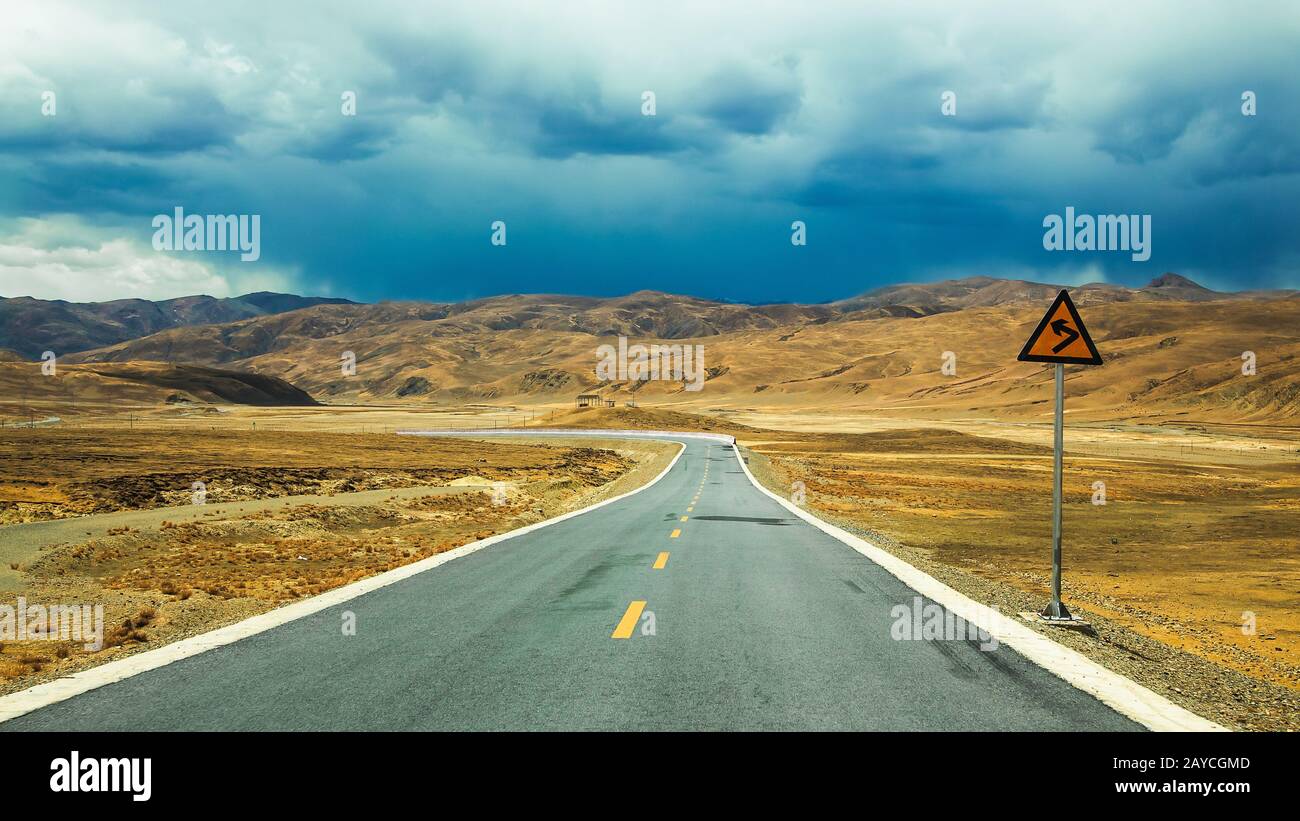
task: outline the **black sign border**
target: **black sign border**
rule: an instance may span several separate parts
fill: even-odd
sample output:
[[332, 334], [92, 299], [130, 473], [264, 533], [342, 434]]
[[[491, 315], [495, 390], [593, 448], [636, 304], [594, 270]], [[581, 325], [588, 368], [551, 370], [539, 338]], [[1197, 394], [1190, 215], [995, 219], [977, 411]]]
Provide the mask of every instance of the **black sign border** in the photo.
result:
[[[1020, 361], [1056, 364], [1069, 364], [1102, 365], [1103, 361], [1067, 290], [1062, 289], [1059, 293], [1025, 344], [1017, 358]], [[1057, 355], [1036, 355], [1028, 352], [1044, 330], [1062, 301], [1066, 307], [1080, 333], [1085, 344], [1092, 353], [1091, 358], [1061, 356]]]

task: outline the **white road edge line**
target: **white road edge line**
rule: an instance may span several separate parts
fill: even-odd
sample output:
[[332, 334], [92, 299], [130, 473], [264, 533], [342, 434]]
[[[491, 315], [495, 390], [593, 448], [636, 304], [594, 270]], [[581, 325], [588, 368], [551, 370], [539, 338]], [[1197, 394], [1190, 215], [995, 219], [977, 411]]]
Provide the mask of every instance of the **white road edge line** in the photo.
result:
[[[685, 443], [677, 442], [680, 448], [669, 464], [649, 482], [627, 492], [580, 509], [505, 533], [489, 537], [273, 610], [221, 628], [101, 665], [0, 697], [0, 723], [87, 692], [258, 634], [406, 579], [496, 544], [584, 514], [634, 495], [655, 485], [670, 472], [686, 449]], [[445, 435], [458, 437], [509, 434], [505, 431], [448, 431]], [[398, 431], [398, 434], [440, 436], [445, 432]]]
[[800, 518], [850, 547], [887, 571], [916, 592], [993, 635], [999, 642], [1007, 645], [1026, 658], [1131, 719], [1154, 731], [1229, 731], [1225, 727], [1195, 714], [1164, 697], [1095, 662], [1078, 652], [1055, 642], [1023, 624], [971, 599], [890, 553], [807, 512], [764, 487], [751, 473], [738, 447], [734, 447], [736, 458], [745, 474], [756, 488]]
[[1154, 692], [1035, 631], [1026, 625], [968, 597], [890, 553], [807, 512], [766, 488], [752, 475], [731, 435], [686, 432], [595, 430], [557, 432], [554, 428], [510, 431], [485, 431], [480, 433], [512, 435], [522, 434], [564, 436], [582, 435], [627, 438], [685, 438], [704, 439], [730, 445], [744, 473], [754, 487], [800, 518], [854, 550], [893, 575], [912, 590], [983, 629], [1030, 661], [1138, 723], [1154, 731], [1229, 731], [1225, 727], [1195, 714]]

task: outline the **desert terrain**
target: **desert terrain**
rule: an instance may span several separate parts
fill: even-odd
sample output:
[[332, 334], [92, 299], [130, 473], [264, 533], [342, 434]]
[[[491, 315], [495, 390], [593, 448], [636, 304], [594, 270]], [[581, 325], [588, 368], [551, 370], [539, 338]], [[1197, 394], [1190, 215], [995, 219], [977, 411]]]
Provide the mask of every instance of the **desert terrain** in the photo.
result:
[[[101, 335], [121, 342], [59, 354], [57, 378], [23, 355], [0, 355], [0, 523], [102, 521], [57, 545], [20, 545], [7, 528], [0, 583], [46, 596], [111, 595], [124, 639], [112, 653], [179, 636], [544, 516], [644, 478], [669, 455], [650, 443], [564, 441], [564, 428], [704, 430], [735, 434], [760, 479], [785, 496], [801, 481], [808, 509], [895, 552], [959, 590], [1011, 613], [1042, 608], [1050, 574], [1051, 369], [1014, 358], [1057, 288], [1033, 283], [975, 278], [946, 283], [890, 288], [829, 305], [744, 306], [645, 292], [614, 299], [513, 295], [460, 304], [321, 304], [133, 335], [100, 309]], [[1300, 297], [1293, 292], [1219, 294], [1169, 274], [1138, 290], [1100, 284], [1072, 290], [1105, 364], [1066, 368], [1065, 599], [1095, 630], [1053, 636], [1173, 699], [1236, 728], [1300, 729], [1300, 420]], [[598, 382], [596, 347], [622, 334], [641, 343], [703, 345], [707, 380], [697, 393], [678, 381]], [[397, 430], [555, 429], [555, 442], [432, 440], [413, 447]], [[10, 646], [3, 655], [16, 682], [92, 661]], [[494, 506], [485, 488], [497, 480], [510, 485], [510, 504]], [[191, 482], [204, 481], [209, 508], [195, 515]], [[595, 393], [614, 407], [574, 408], [579, 393]], [[136, 524], [107, 525], [117, 515], [146, 517]], [[340, 369], [347, 353], [355, 357], [355, 374]], [[1093, 504], [1101, 482], [1106, 504]]]
[[[594, 391], [621, 405], [630, 400], [713, 414], [724, 412], [818, 414], [835, 411], [932, 420], [987, 418], [1030, 422], [1049, 418], [1051, 397], [1042, 391], [1051, 371], [1014, 359], [1054, 292], [1053, 286], [975, 279], [885, 292], [822, 306], [739, 306], [647, 292], [611, 300], [515, 295], [450, 306], [419, 303], [324, 305], [229, 323], [177, 328], [106, 347], [59, 354], [62, 361], [81, 365], [149, 361], [204, 365], [277, 377], [329, 404], [564, 407], [579, 393]], [[1299, 406], [1300, 296], [1293, 294], [1216, 294], [1178, 277], [1165, 277], [1140, 290], [1090, 285], [1073, 292], [1106, 365], [1071, 371], [1067, 389], [1071, 419], [1143, 423], [1284, 423], [1295, 420]], [[595, 377], [596, 348], [621, 334], [636, 342], [704, 346], [705, 389], [691, 392], [679, 381], [601, 382]], [[1245, 352], [1255, 354], [1255, 374], [1242, 374]], [[344, 375], [340, 357], [354, 355], [356, 373]], [[942, 372], [946, 352], [951, 353], [956, 373]]]
[[[322, 412], [310, 432], [276, 429], [271, 413], [259, 420], [257, 409], [236, 407], [214, 419], [140, 419], [125, 423], [8, 427], [0, 431], [0, 509], [5, 535], [0, 551], [0, 601], [12, 604], [21, 596], [31, 603], [104, 603], [106, 616], [105, 647], [89, 651], [78, 641], [11, 641], [0, 644], [0, 690], [10, 691], [233, 622], [239, 619], [632, 489], [660, 471], [677, 449], [667, 443], [594, 440], [523, 443], [398, 437], [389, 432], [350, 430]], [[201, 502], [194, 498], [195, 481], [205, 483]]]

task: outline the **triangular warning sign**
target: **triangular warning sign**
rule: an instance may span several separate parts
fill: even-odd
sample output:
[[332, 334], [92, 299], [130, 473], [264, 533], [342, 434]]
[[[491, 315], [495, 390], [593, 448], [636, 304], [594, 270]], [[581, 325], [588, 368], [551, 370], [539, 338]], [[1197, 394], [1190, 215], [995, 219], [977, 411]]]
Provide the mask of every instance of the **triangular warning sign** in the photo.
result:
[[1027, 361], [1052, 363], [1101, 365], [1102, 359], [1067, 292], [1062, 290], [1029, 338], [1018, 357], [1018, 361]]

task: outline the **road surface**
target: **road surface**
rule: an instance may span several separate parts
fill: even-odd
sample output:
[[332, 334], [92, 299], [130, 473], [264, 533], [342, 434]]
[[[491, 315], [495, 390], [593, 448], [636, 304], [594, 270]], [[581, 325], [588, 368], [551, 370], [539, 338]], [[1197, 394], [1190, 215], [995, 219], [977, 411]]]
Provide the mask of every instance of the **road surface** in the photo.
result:
[[[895, 640], [890, 635], [895, 605], [911, 606], [915, 593], [877, 565], [791, 514], [749, 483], [730, 445], [685, 439], [685, 453], [658, 483], [628, 498], [493, 546], [363, 596], [222, 647], [101, 687], [0, 724], [2, 730], [281, 730], [538, 729], [681, 730], [725, 729], [1002, 730], [1138, 730], [1137, 724], [1007, 648], [981, 650], [976, 641]], [[355, 614], [355, 636], [341, 629], [347, 612]]]

